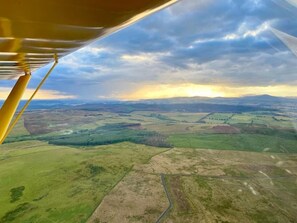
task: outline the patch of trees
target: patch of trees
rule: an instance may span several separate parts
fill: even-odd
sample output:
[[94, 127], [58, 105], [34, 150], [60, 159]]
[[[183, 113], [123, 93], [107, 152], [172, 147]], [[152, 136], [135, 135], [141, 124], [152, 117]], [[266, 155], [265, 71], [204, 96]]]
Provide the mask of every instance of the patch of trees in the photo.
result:
[[106, 145], [123, 142], [130, 142], [152, 146], [161, 147], [171, 147], [171, 144], [169, 144], [164, 136], [156, 132], [150, 131], [143, 129], [134, 129], [135, 126], [139, 126], [139, 124], [123, 123], [119, 123], [115, 124], [109, 124], [105, 126], [94, 129], [88, 130], [84, 130], [78, 131], [68, 135], [57, 136], [42, 138], [51, 144], [58, 145], [86, 146]]

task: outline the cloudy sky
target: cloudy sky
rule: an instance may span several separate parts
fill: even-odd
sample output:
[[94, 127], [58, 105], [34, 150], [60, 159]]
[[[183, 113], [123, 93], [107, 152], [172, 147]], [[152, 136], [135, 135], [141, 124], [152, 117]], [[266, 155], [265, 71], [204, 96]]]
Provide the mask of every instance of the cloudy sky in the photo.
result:
[[[62, 59], [54, 72], [37, 98], [114, 99], [127, 99], [158, 98], [182, 96], [208, 96], [212, 97], [221, 96], [229, 97], [256, 94], [268, 94], [282, 96], [297, 96], [297, 58], [294, 54], [297, 50], [297, 40], [292, 36], [297, 36], [297, 5], [296, 0], [181, 0], [180, 2], [137, 23], [136, 24], [98, 41]], [[43, 75], [49, 67], [45, 67], [34, 73], [32, 82], [29, 87], [33, 89], [41, 79]], [[2, 93], [11, 86], [13, 82], [9, 81], [1, 84]], [[289, 45], [293, 50], [289, 50], [285, 44]]]

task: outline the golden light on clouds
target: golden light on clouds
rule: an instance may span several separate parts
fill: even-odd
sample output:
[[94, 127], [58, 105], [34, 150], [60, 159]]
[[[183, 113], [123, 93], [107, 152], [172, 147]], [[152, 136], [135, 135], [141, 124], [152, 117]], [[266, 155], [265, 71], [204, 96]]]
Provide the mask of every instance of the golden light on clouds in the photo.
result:
[[[44, 100], [48, 100], [65, 99], [73, 99], [76, 97], [74, 96], [65, 94], [61, 92], [53, 90], [41, 90], [36, 94], [35, 99]], [[5, 100], [10, 92], [12, 90], [9, 88], [0, 88], [0, 100]], [[28, 99], [33, 93], [35, 89], [27, 89], [23, 97], [23, 99]]]
[[121, 99], [127, 99], [131, 100], [131, 99], [135, 100], [140, 99], [152, 99], [161, 98], [182, 97], [192, 97], [196, 96], [213, 97], [221, 97], [225, 96], [222, 91], [218, 91], [214, 86], [206, 85], [184, 84], [172, 85], [167, 84], [164, 84], [160, 85], [147, 85], [142, 87], [131, 93], [121, 95]]
[[206, 85], [200, 85], [189, 83], [187, 84], [172, 84], [150, 85], [146, 85], [139, 88], [135, 91], [127, 94], [120, 95], [119, 98], [127, 100], [150, 99], [166, 98], [177, 97], [193, 97], [197, 96], [206, 97], [238, 97], [246, 95], [254, 95], [269, 94], [275, 96], [288, 97], [293, 96], [297, 97], [297, 88], [293, 86], [283, 85], [274, 86], [254, 87], [238, 87], [228, 86]]

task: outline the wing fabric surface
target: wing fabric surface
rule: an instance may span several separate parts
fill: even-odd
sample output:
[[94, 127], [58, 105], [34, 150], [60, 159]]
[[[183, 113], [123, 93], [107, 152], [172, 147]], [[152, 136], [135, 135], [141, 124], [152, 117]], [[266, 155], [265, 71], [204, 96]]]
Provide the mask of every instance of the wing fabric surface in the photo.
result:
[[273, 28], [271, 28], [271, 30], [275, 35], [276, 36], [282, 41], [295, 56], [297, 56], [297, 38], [293, 36], [278, 30]]

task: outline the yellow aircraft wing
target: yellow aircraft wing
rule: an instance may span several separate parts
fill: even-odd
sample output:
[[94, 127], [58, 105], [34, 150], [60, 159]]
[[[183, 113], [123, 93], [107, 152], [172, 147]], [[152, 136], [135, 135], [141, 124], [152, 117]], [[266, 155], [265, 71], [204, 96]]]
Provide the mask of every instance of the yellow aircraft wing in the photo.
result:
[[76, 50], [96, 39], [120, 29], [172, 3], [172, 0], [0, 0], [0, 78], [4, 79], [13, 78], [33, 71], [53, 61], [53, 54], [57, 54], [59, 58]]
[[[31, 98], [22, 110], [14, 123], [10, 125], [11, 121], [23, 94], [30, 79], [31, 73], [35, 70], [51, 62], [55, 61], [53, 68], [56, 64], [58, 59], [82, 47], [99, 38], [119, 30], [144, 17], [177, 1], [178, 0], [0, 0], [0, 79], [10, 79], [19, 77], [19, 79], [0, 111], [0, 145], [13, 127], [16, 122], [35, 94], [33, 94]], [[39, 85], [37, 90], [42, 86], [43, 82]]]

